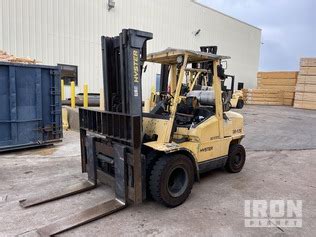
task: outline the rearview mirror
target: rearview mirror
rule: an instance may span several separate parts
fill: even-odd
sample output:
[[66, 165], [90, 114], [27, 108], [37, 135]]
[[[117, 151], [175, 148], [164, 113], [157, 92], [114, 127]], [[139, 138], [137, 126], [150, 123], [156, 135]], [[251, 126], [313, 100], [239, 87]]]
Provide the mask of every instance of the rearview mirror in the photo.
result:
[[226, 60], [222, 61], [221, 62], [222, 68], [226, 70], [228, 66], [228, 65]]

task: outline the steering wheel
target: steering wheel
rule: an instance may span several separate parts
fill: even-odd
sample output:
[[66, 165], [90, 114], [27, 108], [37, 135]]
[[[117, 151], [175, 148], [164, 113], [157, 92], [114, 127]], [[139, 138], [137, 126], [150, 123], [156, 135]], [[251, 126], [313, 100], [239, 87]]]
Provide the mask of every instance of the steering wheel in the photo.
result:
[[168, 105], [170, 104], [172, 99], [174, 99], [174, 96], [168, 92], [167, 91], [164, 91], [160, 92], [159, 96], [161, 101], [162, 101], [166, 102], [164, 103]]

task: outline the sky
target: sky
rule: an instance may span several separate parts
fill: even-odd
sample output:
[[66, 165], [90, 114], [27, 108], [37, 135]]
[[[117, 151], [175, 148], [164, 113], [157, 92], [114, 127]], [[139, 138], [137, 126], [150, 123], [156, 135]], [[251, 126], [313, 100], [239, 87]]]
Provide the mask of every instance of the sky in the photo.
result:
[[316, 57], [316, 0], [199, 0], [199, 2], [224, 13], [262, 29], [262, 39], [259, 70], [263, 71], [282, 70], [299, 70], [299, 61], [301, 57]]

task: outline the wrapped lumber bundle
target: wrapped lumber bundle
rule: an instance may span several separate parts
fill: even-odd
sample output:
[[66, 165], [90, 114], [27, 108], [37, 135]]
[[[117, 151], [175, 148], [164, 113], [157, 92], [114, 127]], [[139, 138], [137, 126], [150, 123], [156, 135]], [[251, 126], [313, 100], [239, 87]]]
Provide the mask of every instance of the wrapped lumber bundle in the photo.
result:
[[316, 58], [302, 58], [300, 62], [300, 71], [298, 77], [296, 88], [294, 106], [295, 108], [312, 109], [316, 109]]
[[296, 87], [298, 72], [294, 71], [286, 71], [280, 72], [282, 71], [278, 72], [258, 72], [257, 77], [257, 85], [258, 89], [263, 89], [270, 90], [279, 91], [284, 94], [282, 95], [284, 96], [282, 105], [287, 105], [292, 106], [294, 101], [295, 87]]
[[0, 50], [0, 61], [4, 62], [17, 63], [31, 64], [35, 64], [37, 63], [35, 59], [27, 58], [16, 57], [12, 55], [8, 54], [4, 51]]
[[283, 105], [283, 92], [279, 90], [267, 89], [244, 89], [243, 92], [244, 99], [246, 104], [261, 105]]

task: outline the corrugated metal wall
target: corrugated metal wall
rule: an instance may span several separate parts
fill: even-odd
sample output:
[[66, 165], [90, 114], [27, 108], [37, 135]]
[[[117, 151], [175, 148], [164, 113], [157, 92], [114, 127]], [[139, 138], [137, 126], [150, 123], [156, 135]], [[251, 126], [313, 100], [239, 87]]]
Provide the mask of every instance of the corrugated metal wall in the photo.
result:
[[[237, 81], [243, 81], [247, 87], [254, 87], [256, 83], [256, 74], [258, 67], [261, 34], [261, 30], [246, 24], [213, 10], [202, 6], [190, 0], [115, 0], [115, 8], [110, 11], [107, 10], [107, 0], [0, 0], [1, 13], [0, 22], [0, 48], [14, 55], [35, 58], [45, 64], [55, 65], [56, 63], [77, 65], [79, 72], [79, 91], [85, 82], [89, 83], [90, 91], [98, 92], [102, 83], [100, 35], [107, 35], [112, 36], [119, 33], [122, 28], [134, 28], [153, 32], [154, 38], [149, 44], [149, 52], [161, 50], [169, 46], [180, 48], [199, 49], [199, 45], [218, 45], [220, 54], [228, 55], [232, 57], [228, 64], [228, 72], [237, 75]], [[145, 74], [143, 81], [143, 92], [145, 97], [149, 96], [151, 88], [155, 83], [155, 76], [159, 71], [158, 67], [148, 66], [148, 70]], [[200, 33], [195, 37], [195, 32], [200, 29]]]

